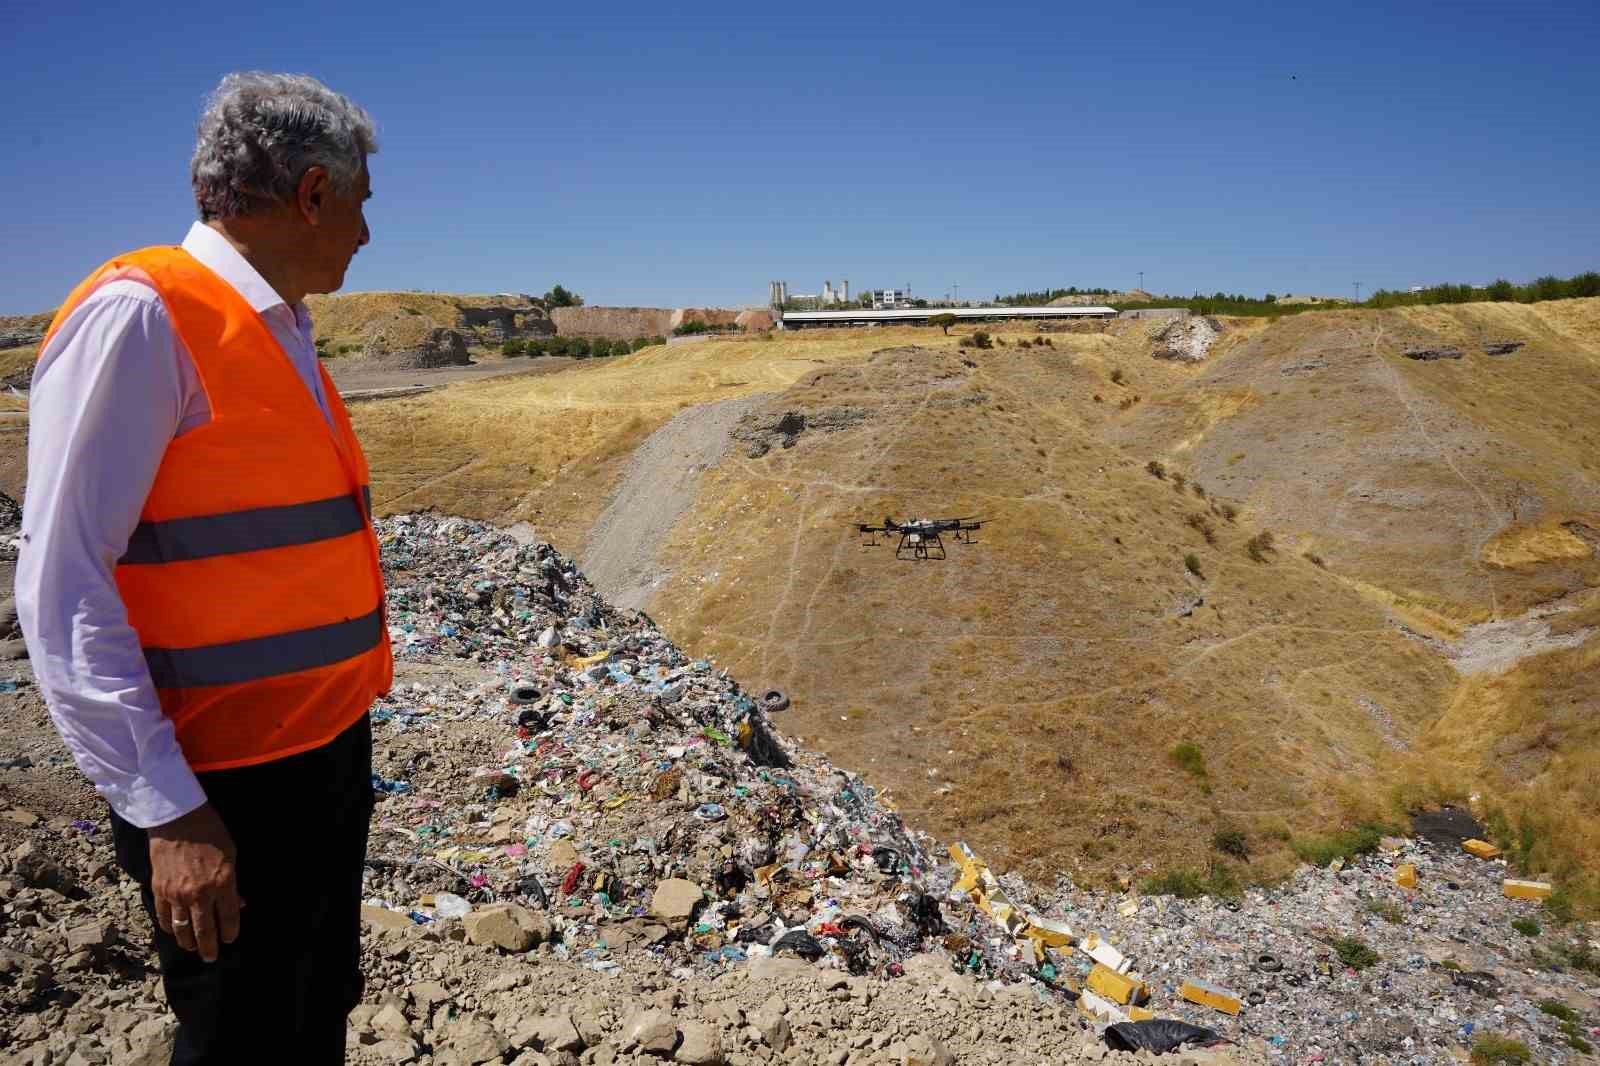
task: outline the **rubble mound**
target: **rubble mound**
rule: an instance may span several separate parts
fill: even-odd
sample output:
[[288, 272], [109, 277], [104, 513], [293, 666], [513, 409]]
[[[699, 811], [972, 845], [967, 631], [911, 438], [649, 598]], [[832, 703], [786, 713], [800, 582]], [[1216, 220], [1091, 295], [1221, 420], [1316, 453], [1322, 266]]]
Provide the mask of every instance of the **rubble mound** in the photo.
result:
[[739, 312], [734, 322], [740, 329], [752, 332], [763, 332], [771, 330], [774, 325], [773, 313], [764, 309], [749, 309]]
[[456, 330], [444, 328], [433, 328], [417, 346], [395, 351], [375, 350], [371, 358], [380, 361], [396, 369], [429, 369], [452, 366], [463, 366], [471, 364], [465, 337]]
[[1223, 330], [1220, 324], [1215, 318], [1204, 316], [1195, 316], [1168, 320], [1151, 334], [1157, 345], [1152, 353], [1154, 358], [1182, 362], [1200, 362], [1205, 360]]
[[1485, 342], [1483, 348], [1485, 354], [1492, 356], [1500, 356], [1512, 354], [1526, 345], [1525, 341], [1511, 341]]
[[847, 429], [866, 419], [868, 414], [865, 408], [845, 406], [808, 413], [789, 410], [780, 413], [758, 413], [745, 416], [733, 429], [733, 437], [746, 444], [748, 458], [759, 458], [765, 455], [774, 447], [792, 448], [801, 435], [809, 430], [826, 433]]
[[1419, 361], [1432, 361], [1444, 359], [1460, 359], [1464, 356], [1460, 348], [1449, 346], [1440, 346], [1438, 347], [1424, 347], [1410, 348], [1403, 351], [1403, 355], [1407, 358]]

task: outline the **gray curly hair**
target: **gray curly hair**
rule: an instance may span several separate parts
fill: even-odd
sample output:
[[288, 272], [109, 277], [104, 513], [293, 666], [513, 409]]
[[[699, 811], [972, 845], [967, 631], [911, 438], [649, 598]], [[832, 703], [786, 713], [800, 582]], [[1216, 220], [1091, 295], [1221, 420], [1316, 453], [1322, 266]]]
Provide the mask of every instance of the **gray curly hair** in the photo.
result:
[[365, 156], [378, 150], [373, 120], [364, 109], [309, 75], [239, 72], [226, 75], [212, 94], [199, 121], [197, 143], [191, 166], [191, 181], [202, 222], [251, 214], [270, 204], [288, 202], [305, 171], [316, 164], [326, 168], [336, 189], [347, 194], [354, 188]]

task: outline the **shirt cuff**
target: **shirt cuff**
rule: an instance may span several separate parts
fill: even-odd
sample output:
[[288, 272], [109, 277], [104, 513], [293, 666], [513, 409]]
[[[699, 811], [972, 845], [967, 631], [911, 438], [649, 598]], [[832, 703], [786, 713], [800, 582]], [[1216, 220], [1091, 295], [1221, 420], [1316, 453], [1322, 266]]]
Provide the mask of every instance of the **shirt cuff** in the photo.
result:
[[148, 768], [144, 774], [115, 785], [98, 785], [97, 789], [121, 818], [138, 828], [152, 828], [164, 825], [192, 811], [207, 802], [207, 797], [189, 765], [181, 757]]

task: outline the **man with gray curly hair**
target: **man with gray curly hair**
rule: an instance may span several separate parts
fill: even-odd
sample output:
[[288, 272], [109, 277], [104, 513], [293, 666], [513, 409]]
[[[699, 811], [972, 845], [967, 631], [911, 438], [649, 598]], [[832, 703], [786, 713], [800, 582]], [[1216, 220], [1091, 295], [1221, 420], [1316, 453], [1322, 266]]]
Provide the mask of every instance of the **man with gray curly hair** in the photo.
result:
[[360, 1000], [360, 889], [372, 801], [369, 705], [393, 680], [366, 462], [336, 390], [318, 362], [304, 296], [340, 289], [351, 258], [370, 238], [362, 206], [371, 193], [367, 157], [377, 149], [372, 120], [360, 107], [308, 75], [237, 73], [226, 76], [205, 105], [190, 173], [199, 216], [181, 246], [151, 247], [112, 258], [68, 295], [41, 347], [30, 400], [29, 483], [16, 585], [20, 620], [51, 716], [77, 764], [107, 800], [119, 864], [140, 884], [177, 1028], [173, 1063], [343, 1062], [347, 1013]]

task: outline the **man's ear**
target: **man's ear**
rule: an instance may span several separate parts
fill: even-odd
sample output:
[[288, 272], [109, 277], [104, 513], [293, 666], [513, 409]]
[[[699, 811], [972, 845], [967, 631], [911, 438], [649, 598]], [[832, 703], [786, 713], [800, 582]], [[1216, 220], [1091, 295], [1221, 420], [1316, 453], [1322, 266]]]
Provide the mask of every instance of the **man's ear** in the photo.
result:
[[315, 164], [306, 170], [299, 181], [296, 191], [296, 206], [301, 217], [310, 225], [317, 225], [331, 190], [331, 185], [327, 168]]

